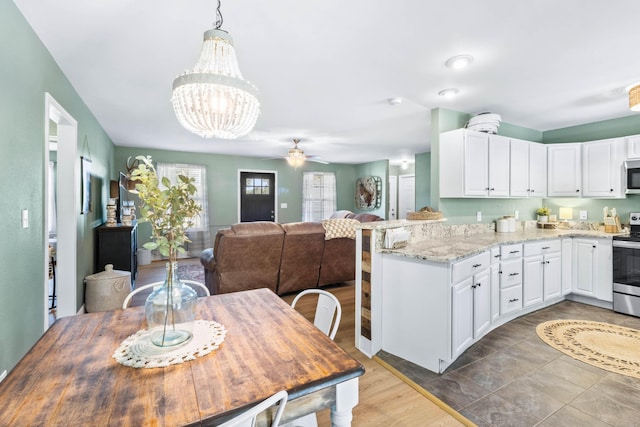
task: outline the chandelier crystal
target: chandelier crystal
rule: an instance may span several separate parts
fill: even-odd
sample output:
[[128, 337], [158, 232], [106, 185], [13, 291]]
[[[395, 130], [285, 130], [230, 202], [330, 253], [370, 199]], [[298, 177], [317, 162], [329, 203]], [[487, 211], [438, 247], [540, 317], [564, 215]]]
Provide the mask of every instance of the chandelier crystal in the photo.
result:
[[184, 128], [205, 138], [235, 139], [249, 133], [254, 127], [260, 112], [257, 87], [243, 79], [239, 68], [232, 38], [226, 31], [220, 29], [222, 19], [219, 9], [221, 5], [218, 1], [216, 28], [205, 32], [199, 59], [192, 71], [187, 71], [173, 80], [173, 94], [171, 100], [177, 119]]

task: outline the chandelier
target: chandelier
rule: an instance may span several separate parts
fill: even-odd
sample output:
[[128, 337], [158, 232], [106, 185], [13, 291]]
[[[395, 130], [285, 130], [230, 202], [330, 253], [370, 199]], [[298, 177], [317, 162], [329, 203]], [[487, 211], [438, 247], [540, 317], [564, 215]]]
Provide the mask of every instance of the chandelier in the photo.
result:
[[285, 157], [289, 165], [295, 168], [299, 167], [303, 165], [307, 158], [302, 149], [298, 148], [299, 139], [294, 139], [294, 148], [289, 149], [287, 157]]
[[184, 128], [205, 138], [234, 139], [248, 134], [254, 128], [260, 109], [256, 87], [242, 78], [231, 36], [225, 31], [220, 29], [223, 21], [218, 0], [215, 28], [205, 32], [199, 59], [192, 71], [187, 71], [173, 80], [173, 94], [171, 100], [177, 119]]

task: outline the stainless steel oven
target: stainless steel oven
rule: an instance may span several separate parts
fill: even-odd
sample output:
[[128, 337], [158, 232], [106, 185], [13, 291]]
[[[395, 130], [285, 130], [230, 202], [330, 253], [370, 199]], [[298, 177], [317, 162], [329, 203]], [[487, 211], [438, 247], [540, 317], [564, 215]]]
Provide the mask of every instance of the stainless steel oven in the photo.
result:
[[640, 213], [630, 213], [630, 221], [631, 230], [629, 236], [613, 236], [613, 310], [618, 312], [640, 317]]

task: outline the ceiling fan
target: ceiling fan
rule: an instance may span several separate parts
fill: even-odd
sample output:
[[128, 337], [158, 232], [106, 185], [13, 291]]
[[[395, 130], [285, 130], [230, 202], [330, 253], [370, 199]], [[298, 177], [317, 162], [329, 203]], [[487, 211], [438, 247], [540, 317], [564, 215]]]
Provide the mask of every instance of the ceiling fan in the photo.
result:
[[288, 154], [284, 157], [290, 165], [296, 168], [303, 165], [305, 161], [309, 160], [310, 161], [324, 164], [328, 164], [328, 162], [321, 160], [316, 156], [310, 155], [305, 155], [303, 150], [297, 147], [301, 139], [293, 139], [294, 144], [293, 148], [289, 149]]

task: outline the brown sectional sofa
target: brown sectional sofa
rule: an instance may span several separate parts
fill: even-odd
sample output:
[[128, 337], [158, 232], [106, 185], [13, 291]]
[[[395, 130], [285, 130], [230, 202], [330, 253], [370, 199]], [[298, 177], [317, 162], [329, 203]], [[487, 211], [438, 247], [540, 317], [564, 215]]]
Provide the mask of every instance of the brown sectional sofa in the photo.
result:
[[[281, 224], [270, 222], [251, 222], [236, 224], [217, 233], [213, 248], [206, 249], [201, 254], [200, 259], [205, 271], [205, 284], [213, 294], [226, 293], [266, 287], [281, 295], [288, 293], [351, 280], [355, 280], [355, 240], [348, 238], [336, 238], [325, 241], [325, 231], [322, 223], [304, 222]], [[347, 216], [362, 222], [382, 220], [378, 215], [366, 214], [350, 214]]]

